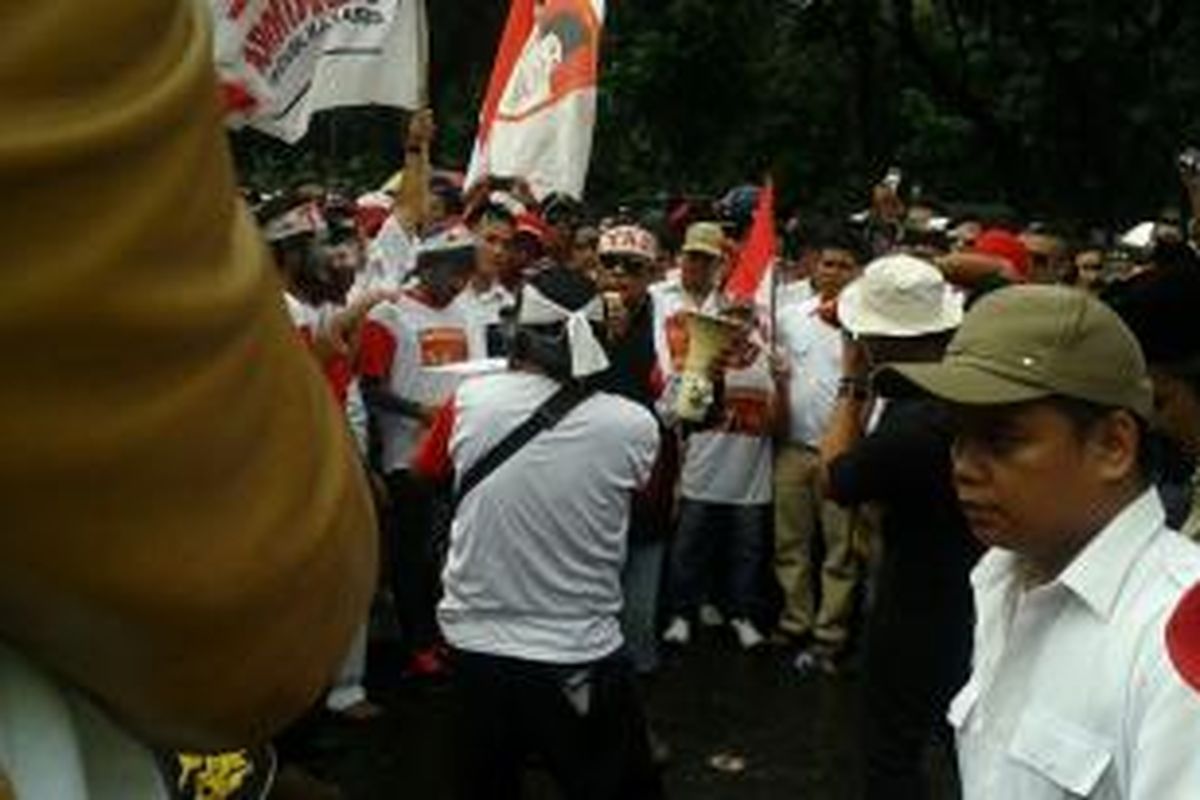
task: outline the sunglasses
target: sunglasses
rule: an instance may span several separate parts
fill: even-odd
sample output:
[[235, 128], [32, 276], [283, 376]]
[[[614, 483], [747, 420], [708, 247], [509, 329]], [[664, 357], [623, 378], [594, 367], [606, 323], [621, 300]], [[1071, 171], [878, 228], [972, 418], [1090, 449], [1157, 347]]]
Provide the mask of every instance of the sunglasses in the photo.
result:
[[630, 256], [612, 255], [605, 255], [600, 258], [601, 266], [604, 271], [616, 274], [622, 274], [632, 277], [639, 277], [647, 273], [652, 266], [643, 259]]

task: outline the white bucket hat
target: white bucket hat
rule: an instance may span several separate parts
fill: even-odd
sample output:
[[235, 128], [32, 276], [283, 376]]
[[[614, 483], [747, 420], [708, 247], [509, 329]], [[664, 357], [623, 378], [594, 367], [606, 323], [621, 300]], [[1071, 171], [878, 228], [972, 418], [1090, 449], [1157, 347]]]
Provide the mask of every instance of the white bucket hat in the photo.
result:
[[898, 338], [909, 338], [953, 330], [959, 326], [963, 318], [963, 295], [949, 284], [941, 272], [930, 263], [905, 254], [884, 256], [869, 264], [862, 276], [840, 293], [838, 305], [838, 316], [843, 327], [855, 336], [874, 336]]

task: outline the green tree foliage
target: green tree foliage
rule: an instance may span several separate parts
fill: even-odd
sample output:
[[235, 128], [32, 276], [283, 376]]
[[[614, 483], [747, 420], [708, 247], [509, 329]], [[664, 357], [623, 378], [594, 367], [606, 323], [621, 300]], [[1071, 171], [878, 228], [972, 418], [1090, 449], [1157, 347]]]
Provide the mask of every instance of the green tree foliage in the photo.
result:
[[[867, 185], [895, 162], [934, 199], [1007, 203], [1034, 217], [1106, 225], [1146, 216], [1178, 201], [1172, 161], [1182, 144], [1200, 140], [1200, 4], [1190, 0], [743, 0], [610, 0], [600, 99], [600, 120], [590, 180], [590, 199], [603, 205], [678, 191], [712, 193], [772, 171], [788, 206], [839, 213], [861, 203]], [[442, 132], [437, 154], [441, 163], [464, 166], [507, 4], [496, 0], [429, 2], [433, 51], [431, 83]], [[332, 112], [301, 150], [318, 173], [351, 164], [367, 183], [384, 175], [398, 158], [399, 119], [383, 112]], [[239, 143], [244, 162], [259, 158], [271, 147]]]

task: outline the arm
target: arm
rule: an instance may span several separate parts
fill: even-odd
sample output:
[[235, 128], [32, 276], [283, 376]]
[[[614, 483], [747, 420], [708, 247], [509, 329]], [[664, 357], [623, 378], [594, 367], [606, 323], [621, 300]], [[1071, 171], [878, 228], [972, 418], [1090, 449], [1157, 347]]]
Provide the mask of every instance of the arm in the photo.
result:
[[403, 228], [410, 233], [420, 232], [428, 221], [430, 204], [429, 184], [431, 175], [430, 150], [436, 131], [432, 111], [424, 109], [415, 113], [410, 120], [406, 137], [404, 174], [393, 212]]
[[862, 344], [845, 335], [843, 343], [843, 370], [834, 411], [826, 434], [820, 445], [821, 472], [819, 478], [819, 484], [825, 495], [837, 500], [835, 488], [830, 485], [830, 467], [861, 441], [865, 433], [871, 405], [868, 388], [869, 378], [869, 362]]
[[[181, 0], [113, 0], [99, 17], [90, 4], [28, 4], [10, 9], [0, 32], [0, 83], [21, 88], [4, 101], [20, 113], [0, 116], [0, 178], [11, 190], [0, 232], [22, 243], [22, 268], [0, 270], [0, 298], [8, 333], [0, 342], [8, 386], [0, 394], [0, 441], [6, 454], [25, 454], [0, 465], [0, 500], [7, 536], [0, 537], [0, 636], [65, 682], [90, 694], [127, 728], [152, 744], [212, 750], [263, 740], [308, 707], [330, 681], [369, 605], [375, 578], [375, 526], [366, 483], [331, 395], [296, 339], [279, 301], [279, 286], [258, 231], [237, 197], [231, 159], [218, 115], [206, 6]], [[87, 103], [62, 104], [65, 95], [90, 98]]]

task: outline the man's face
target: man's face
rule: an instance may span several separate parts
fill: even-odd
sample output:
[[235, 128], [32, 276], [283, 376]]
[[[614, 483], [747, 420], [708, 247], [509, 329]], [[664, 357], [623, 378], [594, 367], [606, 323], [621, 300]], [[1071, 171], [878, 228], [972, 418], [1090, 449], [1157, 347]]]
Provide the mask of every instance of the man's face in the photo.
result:
[[1030, 256], [1030, 282], [1044, 284], [1058, 283], [1064, 274], [1065, 244], [1058, 238], [1042, 234], [1025, 234], [1020, 237], [1027, 248]]
[[1112, 511], [1113, 497], [1136, 472], [1139, 437], [1136, 421], [1128, 412], [1114, 412], [1101, 419], [1091, 430], [1081, 432], [1063, 411], [1046, 401], [999, 407], [956, 409], [956, 436], [953, 447], [953, 478], [958, 497], [973, 534], [984, 544], [1013, 551], [1040, 565], [1053, 564], [1064, 566], [1105, 522], [1105, 509]]
[[444, 265], [438, 265], [426, 269], [420, 276], [420, 282], [435, 307], [440, 308], [448, 306], [466, 287], [470, 281], [471, 271], [456, 266]]
[[848, 251], [834, 248], [826, 248], [821, 251], [813, 275], [813, 289], [824, 299], [831, 299], [838, 296], [843, 288], [857, 278], [861, 271], [855, 256]]
[[599, 268], [598, 247], [599, 234], [593, 227], [579, 228], [575, 235], [571, 266], [587, 275], [594, 275]]
[[646, 297], [653, 272], [653, 264], [644, 258], [622, 255], [606, 255], [601, 258], [601, 267], [598, 278], [598, 282], [602, 291], [620, 293], [624, 307], [631, 311], [640, 307]]
[[686, 291], [693, 295], [704, 296], [708, 295], [716, 285], [717, 275], [722, 261], [720, 257], [705, 253], [690, 251], [679, 254], [679, 262], [681, 283]]
[[1200, 398], [1189, 382], [1158, 368], [1152, 368], [1150, 372], [1154, 387], [1155, 417], [1154, 423], [1156, 428], [1176, 443], [1186, 455], [1194, 459], [1200, 458]]
[[476, 227], [475, 234], [478, 245], [478, 256], [477, 269], [479, 274], [490, 280], [497, 279], [507, 271], [512, 257], [512, 245], [515, 233], [515, 227], [507, 221], [491, 218], [486, 218]]
[[1101, 279], [1103, 271], [1103, 254], [1095, 249], [1078, 254], [1075, 259], [1075, 264], [1077, 275], [1077, 284], [1079, 288], [1091, 291], [1100, 289]]

